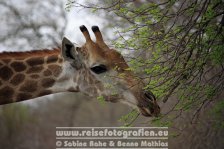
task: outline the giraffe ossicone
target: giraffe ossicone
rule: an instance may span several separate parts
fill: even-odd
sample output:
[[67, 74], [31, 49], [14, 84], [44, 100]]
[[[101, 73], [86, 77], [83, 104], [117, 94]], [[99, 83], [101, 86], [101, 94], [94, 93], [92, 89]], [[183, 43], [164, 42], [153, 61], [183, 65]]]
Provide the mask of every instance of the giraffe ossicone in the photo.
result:
[[75, 47], [73, 43], [68, 39], [64, 37], [62, 41], [62, 49], [43, 50], [24, 52], [6, 52], [0, 53], [0, 104], [6, 104], [30, 99], [50, 94], [61, 92], [81, 92], [93, 97], [97, 97], [102, 96], [106, 101], [115, 102], [121, 102], [129, 105], [135, 108], [137, 107], [144, 116], [158, 116], [160, 112], [160, 108], [154, 95], [149, 91], [145, 91], [143, 82], [139, 79], [128, 69], [129, 67], [120, 53], [113, 49], [110, 49], [104, 41], [98, 26], [93, 26], [92, 29], [96, 38], [96, 42], [92, 41], [87, 28], [83, 24], [80, 29], [86, 40], [85, 44], [81, 47]]

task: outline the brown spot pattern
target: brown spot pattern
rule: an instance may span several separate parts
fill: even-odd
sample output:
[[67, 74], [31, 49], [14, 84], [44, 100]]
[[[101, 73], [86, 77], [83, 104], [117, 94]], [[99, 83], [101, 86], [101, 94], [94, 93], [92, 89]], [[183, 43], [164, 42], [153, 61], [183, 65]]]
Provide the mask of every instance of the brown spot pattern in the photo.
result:
[[45, 90], [45, 91], [40, 92], [38, 96], [40, 97], [41, 96], [48, 95], [52, 93], [53, 92], [49, 90]]
[[20, 91], [27, 92], [32, 92], [36, 91], [37, 87], [37, 82], [35, 81], [29, 80], [27, 81], [21, 86]]
[[10, 79], [13, 74], [13, 71], [9, 68], [6, 66], [5, 66], [1, 68], [0, 71], [0, 77], [1, 79], [6, 81]]
[[44, 76], [48, 76], [52, 75], [52, 72], [51, 71], [47, 69], [48, 70], [46, 70], [43, 72]]
[[18, 74], [14, 76], [10, 82], [11, 84], [15, 85], [19, 85], [21, 83], [23, 83], [21, 82], [25, 79], [25, 75], [21, 74]]
[[61, 66], [55, 65], [49, 65], [48, 68], [53, 74], [55, 77], [58, 77], [62, 70]]
[[53, 86], [53, 85], [55, 82], [55, 80], [51, 78], [45, 78], [47, 79], [43, 79], [41, 82], [42, 86], [46, 88]]
[[19, 93], [17, 96], [16, 101], [20, 101], [27, 100], [32, 98], [32, 95], [28, 93]]
[[53, 56], [49, 56], [47, 59], [47, 63], [53, 63], [57, 61], [58, 60], [58, 56], [56, 55], [51, 55]]
[[60, 55], [61, 51], [60, 49], [55, 49], [51, 50], [45, 49], [43, 50], [28, 51], [24, 52], [6, 52], [0, 53], [0, 59], [11, 59], [16, 57], [17, 59], [21, 59], [21, 60], [32, 57], [37, 56], [35, 57], [39, 56], [37, 57], [43, 57], [51, 55]]
[[6, 104], [12, 102], [12, 98], [14, 93], [13, 89], [11, 87], [5, 86], [7, 87], [2, 87], [4, 88], [0, 89], [0, 104]]
[[58, 60], [59, 63], [62, 63], [63, 61], [62, 57], [61, 59], [60, 57]]
[[30, 76], [31, 78], [35, 79], [39, 78], [39, 75], [35, 74], [34, 74]]
[[42, 57], [33, 57], [35, 58], [31, 58], [26, 61], [28, 65], [33, 66], [40, 65], [44, 63], [44, 58]]
[[12, 61], [11, 66], [16, 72], [20, 72], [25, 70], [26, 68], [26, 66], [21, 62], [13, 62]]
[[27, 72], [28, 74], [33, 73], [38, 73], [42, 71], [43, 70], [43, 66], [34, 66], [36, 67], [31, 67]]
[[7, 64], [12, 60], [10, 59], [3, 59], [2, 61], [6, 64]]

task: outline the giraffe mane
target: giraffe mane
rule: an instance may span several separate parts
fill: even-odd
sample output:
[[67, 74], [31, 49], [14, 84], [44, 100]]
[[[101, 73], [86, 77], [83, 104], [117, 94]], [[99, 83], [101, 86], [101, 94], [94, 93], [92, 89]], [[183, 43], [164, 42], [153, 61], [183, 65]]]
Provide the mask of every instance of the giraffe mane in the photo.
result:
[[57, 48], [53, 48], [52, 50], [48, 49], [36, 50], [29, 51], [15, 52], [4, 52], [0, 53], [0, 59], [4, 59], [16, 57], [24, 58], [29, 57], [35, 57], [50, 55], [59, 55], [61, 51], [61, 49]]

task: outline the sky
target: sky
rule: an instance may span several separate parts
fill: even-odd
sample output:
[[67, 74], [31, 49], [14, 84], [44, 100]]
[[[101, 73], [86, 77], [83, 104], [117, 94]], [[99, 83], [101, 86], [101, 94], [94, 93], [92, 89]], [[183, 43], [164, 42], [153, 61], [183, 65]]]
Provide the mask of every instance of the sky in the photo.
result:
[[[89, 31], [92, 38], [93, 40], [94, 38], [94, 36], [92, 32], [91, 31], [91, 26], [96, 25], [100, 27], [98, 28], [102, 28], [104, 20], [102, 18], [98, 17], [95, 15], [86, 11], [85, 9], [71, 8], [71, 10], [66, 12], [68, 19], [68, 24], [65, 32], [65, 36], [69, 39], [75, 42], [76, 43], [81, 44], [85, 42], [85, 41], [84, 37], [79, 29], [79, 26], [84, 25], [88, 28]], [[79, 0], [81, 1], [83, 0]]]
[[[80, 47], [85, 41], [84, 37], [79, 29], [79, 26], [84, 25], [88, 28], [91, 36], [93, 40], [95, 39], [94, 35], [91, 30], [91, 26], [96, 25], [100, 28], [104, 28], [106, 24], [104, 19], [92, 13], [88, 10], [82, 8], [78, 8], [72, 7], [69, 12], [65, 9], [67, 4], [68, 0], [61, 0], [64, 4], [64, 10], [68, 21], [65, 30], [64, 36], [71, 40], [72, 42], [78, 44]], [[53, 5], [49, 5], [47, 1], [45, 2], [33, 3], [29, 9], [27, 3], [31, 2], [32, 4], [33, 0], [18, 0], [14, 1], [12, 0], [8, 0], [8, 2], [14, 5], [22, 14], [27, 15], [31, 15], [35, 23], [41, 22], [37, 19], [40, 17], [46, 22], [52, 22], [58, 25], [64, 25], [59, 21], [65, 21], [57, 17], [57, 7], [54, 7], [54, 13], [48, 13], [52, 8]], [[41, 46], [42, 42], [38, 43], [38, 36], [36, 40], [31, 36], [33, 43], [22, 38], [18, 35], [19, 39], [12, 37], [12, 39], [8, 38], [6, 42], [3, 44], [0, 43], [0, 51], [15, 51], [20, 50], [18, 51], [36, 50], [40, 49], [45, 48], [51, 48], [51, 46], [45, 47], [45, 45]], [[3, 18], [3, 22], [0, 23], [2, 29], [0, 29], [1, 33], [0, 37], [6, 37], [8, 31], [12, 31], [16, 28], [9, 28], [14, 27], [12, 23], [16, 23], [16, 18], [8, 18], [8, 16], [3, 13], [3, 9], [0, 7], [2, 15], [0, 17], [1, 21]], [[110, 43], [110, 42], [114, 35], [113, 32], [116, 30], [110, 29], [111, 30], [104, 29], [103, 36], [106, 43]], [[50, 35], [55, 36], [55, 31], [51, 32], [48, 27], [43, 30], [45, 35]], [[49, 14], [50, 18], [43, 18], [44, 12]], [[79, 3], [84, 3], [86, 0], [75, 0]], [[29, 34], [22, 30], [21, 29], [22, 34]], [[29, 43], [34, 49], [30, 48]], [[48, 37], [45, 38], [48, 40]], [[24, 35], [20, 36], [23, 37]], [[12, 24], [12, 26], [9, 25]]]
[[[70, 11], [66, 11], [66, 14], [68, 18], [68, 24], [66, 28], [65, 35], [67, 38], [76, 43], [79, 45], [82, 45], [85, 41], [84, 37], [79, 29], [79, 28], [81, 25], [85, 25], [89, 31], [90, 34], [92, 39], [94, 40], [96, 38], [91, 30], [91, 26], [96, 25], [101, 29], [106, 25], [105, 20], [105, 19], [100, 17], [95, 14], [90, 12], [90, 10], [79, 8], [71, 8]], [[116, 29], [114, 26], [114, 28], [110, 28], [110, 30], [105, 29], [103, 33], [103, 37], [106, 43], [110, 44], [110, 39], [113, 39], [113, 36], [115, 36], [114, 31], [115, 33]], [[84, 0], [76, 0], [76, 2], [80, 3], [84, 3], [86, 1]], [[67, 3], [67, 0], [64, 0], [65, 4]]]

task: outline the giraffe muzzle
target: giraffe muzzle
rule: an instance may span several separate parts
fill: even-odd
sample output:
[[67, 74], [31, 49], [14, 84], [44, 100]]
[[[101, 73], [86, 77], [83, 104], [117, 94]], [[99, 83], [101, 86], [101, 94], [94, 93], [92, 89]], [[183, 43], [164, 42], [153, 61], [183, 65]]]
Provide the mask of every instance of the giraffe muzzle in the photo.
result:
[[138, 106], [139, 109], [142, 114], [143, 115], [147, 117], [149, 117], [153, 116], [158, 117], [160, 113], [160, 108], [156, 101], [156, 99], [153, 93], [149, 91], [145, 91], [143, 94], [145, 95], [143, 96], [141, 101]]

